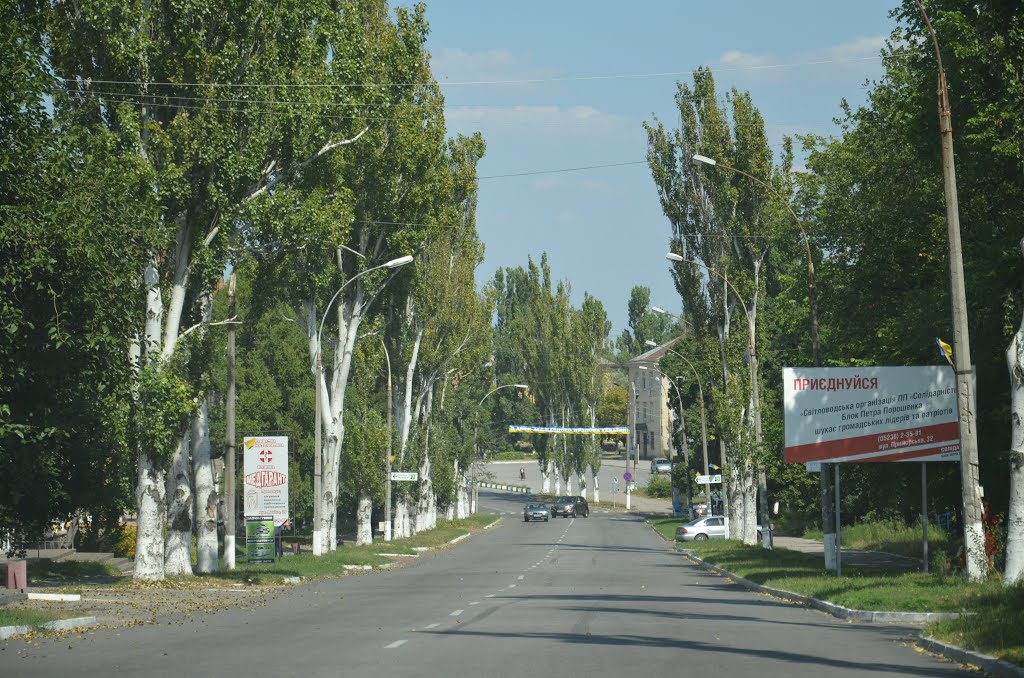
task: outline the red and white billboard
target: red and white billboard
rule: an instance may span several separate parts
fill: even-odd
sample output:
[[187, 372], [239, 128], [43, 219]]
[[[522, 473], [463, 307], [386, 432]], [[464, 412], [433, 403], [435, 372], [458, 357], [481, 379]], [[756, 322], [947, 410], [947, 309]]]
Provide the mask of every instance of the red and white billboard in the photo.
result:
[[955, 461], [960, 459], [956, 385], [953, 371], [947, 366], [920, 367], [808, 368], [784, 368], [785, 461], [796, 463], [828, 463], [914, 461]]
[[243, 511], [245, 516], [272, 516], [276, 525], [280, 525], [289, 518], [288, 505], [288, 438], [283, 436], [244, 437], [244, 478]]

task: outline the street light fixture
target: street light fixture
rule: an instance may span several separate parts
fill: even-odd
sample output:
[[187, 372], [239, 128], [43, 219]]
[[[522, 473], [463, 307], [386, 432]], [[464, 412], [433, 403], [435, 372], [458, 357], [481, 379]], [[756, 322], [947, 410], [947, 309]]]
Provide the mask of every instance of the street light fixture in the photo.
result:
[[[484, 401], [491, 395], [499, 390], [507, 388], [513, 388], [525, 390], [529, 389], [529, 384], [512, 383], [498, 386], [487, 393], [480, 399], [474, 421], [474, 446], [473, 444], [474, 453], [478, 453], [477, 446], [478, 431], [479, 411]], [[472, 503], [470, 513], [475, 513], [478, 505], [478, 484], [474, 477]]]
[[[710, 467], [708, 458], [706, 420], [705, 411], [705, 402], [702, 384], [699, 374], [692, 362], [684, 356], [668, 347], [668, 352], [683, 360], [690, 368], [694, 374], [698, 385], [701, 409], [702, 439], [702, 446], [704, 470], [705, 476], [710, 475]], [[710, 494], [710, 488], [708, 488], [708, 501], [709, 514], [711, 509]], [[654, 344], [648, 339], [645, 343], [649, 345]], [[680, 396], [680, 404], [682, 404], [682, 400]], [[653, 310], [658, 307], [652, 307]]]
[[[670, 252], [664, 256], [670, 261], [690, 263], [704, 268], [709, 274], [719, 277], [738, 298], [743, 308], [747, 320], [748, 338], [748, 347], [750, 355], [750, 370], [752, 411], [756, 444], [759, 453], [762, 448], [762, 433], [761, 410], [759, 387], [759, 361], [756, 349], [756, 336], [754, 320], [744, 298], [730, 281], [718, 271], [696, 260], [687, 259], [676, 253]], [[759, 482], [762, 487], [762, 498], [761, 507], [762, 519], [767, 524], [767, 508], [766, 481], [762, 478]], [[771, 529], [765, 529], [763, 533], [763, 546], [770, 550], [772, 546], [772, 540]], [[763, 470], [759, 470], [759, 476], [763, 475]]]
[[[698, 154], [693, 154], [692, 160], [714, 167], [720, 167], [752, 180], [785, 206], [798, 225], [805, 245], [807, 265], [808, 302], [811, 327], [814, 367], [821, 367], [819, 328], [817, 314], [816, 280], [809, 239], [802, 222], [788, 199], [779, 193], [772, 185], [761, 179], [740, 169], [719, 163], [714, 159]], [[831, 491], [828, 478], [830, 464], [822, 464], [819, 479], [819, 487], [827, 569], [836, 569], [836, 555], [835, 522], [831, 507], [830, 495]]]
[[323, 555], [322, 514], [321, 502], [322, 468], [321, 432], [322, 414], [321, 410], [322, 400], [321, 390], [322, 374], [322, 333], [325, 322], [331, 307], [347, 286], [364, 275], [383, 268], [394, 269], [412, 262], [414, 256], [404, 255], [363, 271], [349, 278], [336, 292], [326, 306], [316, 336], [316, 352], [314, 368], [315, 386], [314, 499], [313, 554], [317, 556]]

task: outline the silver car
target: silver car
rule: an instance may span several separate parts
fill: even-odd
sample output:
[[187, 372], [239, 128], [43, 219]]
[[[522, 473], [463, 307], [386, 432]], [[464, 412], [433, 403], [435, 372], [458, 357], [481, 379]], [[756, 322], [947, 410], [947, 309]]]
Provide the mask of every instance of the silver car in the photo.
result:
[[651, 464], [651, 474], [671, 473], [672, 467], [670, 460], [666, 458], [653, 458]]
[[[677, 527], [675, 535], [676, 541], [701, 541], [713, 538], [720, 539], [725, 537], [725, 522], [723, 516], [710, 516], [691, 521], [685, 525]], [[757, 525], [757, 536], [760, 541], [762, 537], [762, 527]]]
[[524, 509], [524, 522], [537, 521], [541, 520], [547, 522], [549, 519], [549, 508], [544, 504], [535, 503], [527, 505]]

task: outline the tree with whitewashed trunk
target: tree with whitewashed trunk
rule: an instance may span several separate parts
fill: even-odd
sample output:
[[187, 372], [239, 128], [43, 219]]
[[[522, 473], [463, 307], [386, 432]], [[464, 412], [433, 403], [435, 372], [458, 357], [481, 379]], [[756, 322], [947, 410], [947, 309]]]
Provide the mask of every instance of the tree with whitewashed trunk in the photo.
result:
[[[1010, 488], [1009, 507], [1007, 519], [1007, 538], [1004, 586], [1013, 586], [1024, 580], [1024, 317], [1006, 352], [1006, 360], [1010, 376], [1011, 392], [1011, 402], [1010, 413], [1011, 420], [1010, 469]], [[1019, 242], [1022, 255], [1024, 255], [1024, 238]]]

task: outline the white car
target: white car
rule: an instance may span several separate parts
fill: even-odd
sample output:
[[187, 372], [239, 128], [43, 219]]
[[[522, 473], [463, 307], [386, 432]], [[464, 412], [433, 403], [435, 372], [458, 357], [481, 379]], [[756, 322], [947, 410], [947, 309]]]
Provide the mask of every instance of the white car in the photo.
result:
[[[676, 528], [675, 541], [701, 541], [711, 539], [720, 539], [725, 537], [725, 525], [723, 516], [711, 516], [697, 519]], [[762, 537], [762, 527], [757, 525], [757, 537], [759, 541]]]
[[672, 466], [670, 460], [661, 457], [652, 459], [651, 464], [651, 474], [671, 473]]

